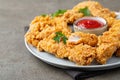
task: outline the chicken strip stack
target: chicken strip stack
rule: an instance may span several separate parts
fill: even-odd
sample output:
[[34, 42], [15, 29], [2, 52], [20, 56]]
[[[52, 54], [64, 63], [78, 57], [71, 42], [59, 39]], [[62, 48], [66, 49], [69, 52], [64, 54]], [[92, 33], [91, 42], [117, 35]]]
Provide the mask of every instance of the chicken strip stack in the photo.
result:
[[[51, 17], [50, 15], [42, 16], [38, 16], [30, 23], [30, 27], [28, 32], [26, 33], [25, 38], [27, 42], [28, 43], [34, 46], [40, 51], [44, 51], [52, 54], [59, 58], [67, 58], [72, 61], [80, 65], [90, 65], [95, 58], [100, 64], [105, 64], [110, 57], [116, 52], [116, 56], [120, 56], [120, 20], [116, 20], [115, 17], [116, 17], [115, 13], [106, 8], [105, 9], [102, 5], [95, 1], [84, 1], [75, 6], [73, 9], [69, 10], [68, 10], [63, 14], [59, 16]], [[99, 36], [97, 36], [94, 34], [85, 33], [81, 32], [76, 32], [72, 33], [72, 31], [68, 24], [72, 24], [73, 22], [79, 18], [83, 17], [85, 15], [82, 13], [78, 11], [81, 9], [86, 7], [88, 7], [93, 17], [94, 16], [98, 16], [102, 17], [106, 19], [109, 27], [109, 30], [103, 33], [103, 35]], [[58, 42], [54, 39], [57, 34], [56, 33], [56, 32], [60, 32], [65, 35], [66, 39], [66, 45], [62, 39], [61, 37]]]
[[[61, 32], [64, 34], [66, 35], [64, 36], [69, 36], [71, 34], [71, 30], [69, 26], [68, 26], [66, 22], [65, 22], [60, 18], [54, 18], [54, 25], [51, 27], [47, 27], [49, 28], [44, 29], [39, 33], [37, 37], [39, 38], [43, 38], [39, 41], [39, 45], [38, 43], [37, 48], [39, 51], [43, 50], [47, 52], [49, 52], [54, 54], [58, 53], [55, 51], [57, 50], [59, 45], [57, 45], [59, 44], [55, 42], [53, 38], [55, 37], [55, 33], [60, 31]], [[56, 47], [51, 47], [54, 46]]]
[[[91, 63], [94, 59], [96, 55], [96, 48], [94, 47], [89, 46], [88, 43], [94, 43], [92, 42], [97, 40], [96, 39], [96, 38], [91, 39], [94, 40], [92, 41], [90, 40], [83, 44], [83, 42], [81, 42], [81, 43], [70, 46], [65, 44], [61, 41], [60, 42], [60, 43], [55, 42], [53, 39], [55, 37], [55, 33], [53, 33], [47, 38], [45, 38], [39, 42], [38, 47], [39, 50], [40, 48], [46, 52], [50, 53], [54, 55], [59, 58], [67, 58], [72, 61], [80, 65], [86, 65], [91, 64]], [[84, 39], [84, 35], [85, 37], [86, 35], [85, 33], [79, 33], [82, 34], [83, 36], [83, 37], [81, 36], [81, 39]], [[88, 34], [87, 36], [89, 36], [89, 38], [92, 37], [92, 34]], [[80, 32], [76, 32], [78, 33]], [[93, 37], [95, 37], [94, 35]], [[68, 44], [68, 41], [67, 42]]]

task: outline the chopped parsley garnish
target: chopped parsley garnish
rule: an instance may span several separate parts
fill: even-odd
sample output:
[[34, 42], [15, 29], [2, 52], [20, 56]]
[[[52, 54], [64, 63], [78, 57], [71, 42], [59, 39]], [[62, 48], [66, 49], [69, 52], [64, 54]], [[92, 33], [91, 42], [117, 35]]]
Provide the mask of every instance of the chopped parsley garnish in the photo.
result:
[[61, 15], [65, 13], [67, 10], [59, 10], [57, 11], [50, 16], [55, 17], [56, 17]]
[[40, 15], [43, 17], [44, 17], [48, 16], [45, 14]]
[[87, 8], [89, 7], [84, 7], [86, 8], [82, 8], [78, 11], [84, 14], [84, 16], [91, 16], [91, 13], [89, 9]]
[[56, 32], [55, 34], [57, 35], [53, 38], [57, 43], [58, 41], [58, 43], [62, 40], [64, 44], [66, 44], [66, 40], [68, 40], [68, 38], [63, 34], [61, 33], [63, 32]]

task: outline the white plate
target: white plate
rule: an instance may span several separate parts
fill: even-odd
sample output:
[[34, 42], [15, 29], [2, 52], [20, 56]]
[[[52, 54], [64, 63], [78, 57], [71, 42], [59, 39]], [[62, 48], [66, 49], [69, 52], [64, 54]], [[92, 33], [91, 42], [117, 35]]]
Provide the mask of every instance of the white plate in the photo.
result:
[[[60, 68], [69, 69], [74, 69], [89, 70], [102, 70], [115, 68], [120, 67], [120, 57], [116, 57], [114, 56], [110, 59], [108, 60], [106, 64], [102, 65], [99, 65], [93, 62], [91, 65], [87, 66], [83, 66], [77, 65], [74, 63], [66, 59], [62, 59], [58, 58], [51, 54], [49, 54], [46, 52], [41, 52], [37, 51], [37, 49], [31, 45], [29, 43], [28, 45], [25, 39], [24, 42], [25, 40], [25, 44], [27, 48], [33, 55], [37, 57], [41, 60], [49, 64]], [[115, 13], [118, 15], [117, 19], [119, 17], [120, 20], [120, 13]]]
[[64, 59], [62, 59], [58, 58], [51, 54], [49, 54], [46, 52], [41, 52], [37, 51], [37, 49], [31, 45], [29, 43], [28, 45], [26, 41], [25, 40], [25, 44], [27, 48], [32, 54], [40, 59], [45, 62], [51, 65], [53, 65], [60, 68], [69, 69], [75, 69], [90, 70], [102, 70], [115, 68], [120, 67], [120, 58], [118, 57], [113, 56], [112, 58], [108, 60], [107, 64], [102, 65], [98, 65], [95, 63], [90, 64], [92, 65], [87, 66], [83, 66], [77, 65], [74, 63], [68, 60]]

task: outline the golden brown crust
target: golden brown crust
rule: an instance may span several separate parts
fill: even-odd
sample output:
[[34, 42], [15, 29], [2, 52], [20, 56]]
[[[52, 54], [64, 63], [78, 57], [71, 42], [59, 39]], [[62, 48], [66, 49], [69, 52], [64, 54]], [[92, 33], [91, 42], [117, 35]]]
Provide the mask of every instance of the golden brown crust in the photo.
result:
[[96, 55], [95, 56], [96, 52], [96, 49], [95, 48], [88, 45], [79, 44], [79, 45], [74, 46], [70, 51], [70, 57], [69, 55], [68, 59], [80, 65], [87, 65], [91, 64], [91, 63], [94, 59]]
[[[81, 43], [89, 45], [94, 47], [95, 46], [97, 45], [98, 39], [96, 35], [94, 34], [85, 33], [81, 32], [74, 32], [76, 33], [72, 33], [69, 37], [67, 44], [67, 45], [71, 46], [74, 45], [81, 44]], [[73, 41], [70, 39], [75, 37], [76, 37], [80, 38], [76, 41]]]
[[64, 13], [63, 17], [64, 21], [65, 21], [70, 24], [73, 24], [73, 22], [82, 17], [83, 17], [83, 14], [73, 10], [66, 10], [68, 11]]
[[[87, 65], [91, 64], [94, 59], [96, 59], [98, 63], [103, 64], [104, 64], [108, 61], [107, 60], [111, 58], [114, 53], [117, 55], [115, 56], [120, 56], [120, 20], [116, 20], [115, 18], [116, 16], [114, 12], [109, 10], [109, 9], [103, 7], [102, 5], [95, 1], [84, 1], [75, 6], [73, 9], [69, 10], [62, 15], [61, 16], [52, 18], [52, 17], [48, 15], [44, 17], [43, 16], [39, 16], [35, 17], [33, 21], [30, 23], [30, 27], [28, 32], [25, 35], [26, 42], [34, 46], [40, 51], [45, 51], [54, 55], [57, 57], [62, 58], [67, 58], [77, 64], [82, 65]], [[99, 36], [94, 35], [96, 34], [91, 34], [87, 33], [79, 32], [72, 33], [72, 31], [68, 24], [72, 24], [75, 20], [84, 16], [83, 13], [79, 13], [79, 9], [81, 8], [85, 8], [86, 6], [88, 7], [90, 11], [93, 16], [99, 16], [105, 18], [109, 27], [108, 31], [104, 32], [103, 35]], [[60, 43], [55, 42], [53, 39], [58, 31], [60, 31], [68, 38], [67, 43], [68, 44], [64, 44], [61, 40]], [[75, 43], [75, 41], [71, 41], [71, 35], [73, 39], [74, 35], [78, 39]]]
[[117, 44], [115, 43], [104, 43], [106, 44], [102, 44], [95, 50], [97, 51], [97, 55], [96, 59], [98, 63], [103, 64], [105, 64], [109, 58], [111, 58], [114, 53], [117, 49]]
[[115, 13], [111, 11], [107, 8], [105, 8], [99, 3], [95, 1], [85, 1], [83, 2], [82, 2], [77, 5], [73, 8], [73, 10], [78, 11], [79, 11], [80, 8], [83, 8], [88, 7], [93, 16], [107, 17], [114, 17], [112, 18], [116, 17]]
[[98, 43], [97, 52], [97, 56], [96, 60], [101, 64], [105, 64], [109, 58], [111, 58], [114, 53], [116, 52], [116, 55], [119, 55], [120, 41], [120, 21], [118, 20], [116, 20], [116, 22], [115, 20], [111, 26], [111, 28], [107, 31], [103, 33], [103, 35], [98, 37]]

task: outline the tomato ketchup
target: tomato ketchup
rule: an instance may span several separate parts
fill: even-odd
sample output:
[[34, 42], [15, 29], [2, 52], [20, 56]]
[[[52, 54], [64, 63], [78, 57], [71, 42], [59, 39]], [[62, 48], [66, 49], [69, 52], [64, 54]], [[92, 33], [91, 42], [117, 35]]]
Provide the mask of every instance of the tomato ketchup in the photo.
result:
[[108, 29], [107, 25], [108, 27], [107, 22], [104, 18], [100, 17], [96, 17], [92, 16], [94, 17], [91, 16], [89, 17], [84, 17], [77, 20], [73, 23], [74, 31], [77, 32], [81, 32], [88, 33], [92, 34], [101, 35], [106, 31], [107, 31], [107, 27]]
[[104, 23], [101, 22], [97, 20], [91, 19], [85, 19], [78, 21], [76, 24], [77, 26], [82, 28], [91, 29], [103, 27]]

